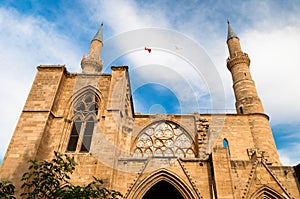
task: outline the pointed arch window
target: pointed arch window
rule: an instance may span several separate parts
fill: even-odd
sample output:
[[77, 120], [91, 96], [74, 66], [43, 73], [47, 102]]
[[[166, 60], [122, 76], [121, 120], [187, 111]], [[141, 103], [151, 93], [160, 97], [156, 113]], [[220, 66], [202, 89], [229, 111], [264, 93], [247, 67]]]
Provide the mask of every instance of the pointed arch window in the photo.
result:
[[98, 111], [98, 100], [93, 93], [89, 93], [85, 95], [74, 105], [73, 110], [73, 119], [71, 131], [69, 141], [67, 147], [67, 151], [70, 152], [89, 152], [91, 145], [92, 137], [95, 126], [95, 122], [97, 117]]
[[223, 147], [227, 148], [228, 152], [228, 156], [230, 156], [230, 152], [228, 140], [225, 138], [223, 140]]

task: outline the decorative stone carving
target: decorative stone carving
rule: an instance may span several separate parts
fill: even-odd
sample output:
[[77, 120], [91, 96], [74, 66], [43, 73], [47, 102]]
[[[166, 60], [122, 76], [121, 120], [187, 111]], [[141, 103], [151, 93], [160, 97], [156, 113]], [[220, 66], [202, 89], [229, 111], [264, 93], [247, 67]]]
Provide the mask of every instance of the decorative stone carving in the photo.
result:
[[189, 134], [182, 128], [178, 125], [174, 123], [167, 121], [162, 122], [154, 123], [142, 131], [137, 138], [134, 144], [133, 152], [135, 157], [150, 157], [154, 156], [159, 157], [195, 157], [195, 146], [193, 140]]
[[266, 163], [267, 165], [271, 165], [273, 163], [269, 161], [269, 156], [268, 152], [264, 151], [261, 151], [254, 148], [248, 148], [247, 151], [248, 155], [250, 160], [258, 160], [258, 161]]

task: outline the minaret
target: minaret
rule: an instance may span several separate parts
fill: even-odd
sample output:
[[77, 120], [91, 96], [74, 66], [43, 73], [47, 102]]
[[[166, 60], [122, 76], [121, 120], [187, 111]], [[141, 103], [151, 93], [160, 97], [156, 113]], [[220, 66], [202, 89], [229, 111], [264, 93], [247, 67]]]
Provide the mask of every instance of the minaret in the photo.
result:
[[250, 64], [250, 60], [247, 54], [243, 52], [241, 48], [239, 39], [231, 27], [228, 20], [228, 28], [227, 43], [229, 51], [229, 57], [227, 60], [227, 67], [232, 75], [233, 83], [233, 87], [235, 95], [236, 101], [236, 107], [237, 113], [241, 114], [256, 113], [264, 113], [263, 107], [260, 99], [257, 93], [254, 81], [252, 79], [249, 68]]
[[89, 74], [100, 74], [102, 70], [103, 66], [102, 59], [101, 61], [100, 55], [102, 50], [103, 44], [103, 35], [102, 31], [103, 27], [103, 23], [102, 23], [98, 31], [91, 42], [91, 43], [88, 55], [83, 57], [81, 63], [82, 73]]

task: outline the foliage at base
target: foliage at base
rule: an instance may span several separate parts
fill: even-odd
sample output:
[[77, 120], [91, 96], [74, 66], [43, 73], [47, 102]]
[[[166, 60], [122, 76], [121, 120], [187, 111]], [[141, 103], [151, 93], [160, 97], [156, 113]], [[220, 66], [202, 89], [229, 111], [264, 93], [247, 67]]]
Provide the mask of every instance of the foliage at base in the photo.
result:
[[[21, 179], [23, 183], [21, 187], [24, 191], [20, 194], [23, 198], [32, 199], [39, 199], [43, 198], [52, 199], [74, 199], [72, 198], [83, 199], [97, 198], [102, 199], [118, 199], [122, 197], [121, 193], [117, 191], [108, 189], [103, 186], [103, 181], [97, 177], [93, 177], [93, 181], [85, 186], [74, 185], [69, 182], [70, 176], [75, 169], [76, 164], [74, 158], [69, 156], [54, 152], [55, 157], [50, 161], [42, 161], [30, 160], [29, 162], [30, 164], [27, 172], [24, 173]], [[0, 198], [5, 198], [11, 199], [16, 198], [12, 195], [14, 195], [15, 186], [7, 181], [1, 180], [0, 183]]]
[[3, 199], [15, 199], [14, 194], [15, 187], [10, 181], [2, 179], [0, 179], [0, 198]]

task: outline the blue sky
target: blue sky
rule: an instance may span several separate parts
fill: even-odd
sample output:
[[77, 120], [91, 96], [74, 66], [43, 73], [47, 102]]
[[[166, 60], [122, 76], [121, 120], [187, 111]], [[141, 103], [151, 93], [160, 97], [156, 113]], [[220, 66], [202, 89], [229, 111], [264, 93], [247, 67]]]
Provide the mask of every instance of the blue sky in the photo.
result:
[[[211, 89], [209, 79], [215, 78], [219, 80], [224, 96], [224, 109], [234, 109], [234, 99], [231, 76], [226, 67], [226, 59], [228, 55], [226, 43], [227, 25], [225, 20], [230, 19], [233, 28], [239, 37], [243, 50], [249, 54], [251, 61], [251, 73], [264, 106], [266, 112], [271, 118], [271, 123], [281, 160], [286, 165], [294, 165], [300, 162], [300, 108], [299, 104], [300, 70], [300, 2], [291, 0], [255, 1], [230, 1], [222, 0], [206, 1], [192, 0], [188, 1], [178, 0], [153, 0], [149, 1], [119, 0], [102, 1], [90, 0], [83, 1], [69, 0], [53, 0], [49, 1], [29, 0], [9, 0], [0, 2], [0, 59], [1, 71], [0, 75], [1, 91], [0, 105], [2, 112], [0, 120], [2, 131], [0, 135], [0, 158], [3, 157], [28, 94], [36, 72], [36, 66], [43, 64], [65, 64], [70, 72], [80, 72], [80, 61], [83, 55], [87, 54], [90, 42], [103, 20], [104, 23], [104, 37], [105, 41], [102, 58], [107, 68], [111, 65], [129, 65], [135, 108], [137, 112], [151, 113], [159, 112], [164, 113], [180, 113], [200, 111], [210, 107]], [[116, 43], [119, 38], [126, 38], [127, 31], [139, 32], [145, 28], [160, 29], [164, 30], [176, 38], [184, 39], [193, 44], [207, 56], [200, 60], [201, 64], [213, 67], [214, 76], [196, 74], [185, 58], [184, 54], [194, 54], [179, 41], [175, 41], [172, 49], [166, 46], [155, 46], [145, 34], [144, 43], [134, 47], [125, 42]], [[142, 50], [145, 45], [150, 45], [154, 50], [150, 55]], [[110, 56], [122, 49], [118, 57]], [[120, 49], [113, 49], [109, 47], [117, 44]], [[141, 105], [146, 102], [146, 106]]]

